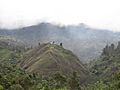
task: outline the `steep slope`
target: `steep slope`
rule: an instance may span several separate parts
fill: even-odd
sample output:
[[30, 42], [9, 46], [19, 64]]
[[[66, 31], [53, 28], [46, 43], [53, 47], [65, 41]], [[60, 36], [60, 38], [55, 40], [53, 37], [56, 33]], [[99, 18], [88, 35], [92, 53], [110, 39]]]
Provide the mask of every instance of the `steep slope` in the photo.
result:
[[81, 80], [85, 80], [85, 79], [89, 73], [88, 72], [87, 70], [82, 64], [79, 60], [71, 51], [67, 50], [60, 46], [53, 44], [47, 43], [49, 44], [43, 44], [38, 47], [34, 48], [30, 50], [26, 53], [25, 58], [20, 64], [20, 66], [26, 70], [27, 72], [38, 73], [44, 75], [51, 75], [57, 73], [55, 72], [59, 72], [66, 75], [71, 75], [73, 72], [77, 72], [80, 76]]
[[12, 64], [16, 65], [17, 61], [18, 63], [21, 57], [22, 59], [22, 54], [24, 50], [24, 46], [21, 46], [23, 45], [19, 42], [15, 41], [12, 39], [8, 37], [6, 37], [0, 36], [0, 60], [1, 66], [4, 62], [4, 64], [8, 63], [7, 64], [9, 63], [9, 65]]
[[107, 45], [106, 46], [105, 48], [104, 48], [102, 53], [100, 57], [97, 59], [91, 62], [90, 69], [90, 71], [94, 73], [97, 77], [98, 79], [102, 79], [106, 80], [104, 79], [109, 80], [112, 76], [113, 74], [118, 72], [120, 69], [120, 41], [117, 46], [116, 48], [114, 44], [109, 45], [111, 46]]
[[[110, 43], [111, 42], [117, 43], [120, 39], [120, 33], [115, 33], [107, 30], [97, 29], [90, 27], [84, 24], [83, 23], [77, 26], [72, 25], [70, 26], [64, 26], [54, 25], [50, 23], [39, 23], [41, 24], [26, 27], [12, 30], [0, 30], [0, 35], [10, 35], [20, 40], [22, 40], [30, 44], [36, 44], [36, 42], [41, 41], [39, 42], [44, 43], [50, 41], [55, 41], [59, 43], [62, 42], [64, 43], [64, 47], [72, 51], [84, 62], [91, 60], [92, 60], [96, 57], [99, 56], [102, 49], [105, 45]], [[72, 44], [71, 42], [72, 40]]]

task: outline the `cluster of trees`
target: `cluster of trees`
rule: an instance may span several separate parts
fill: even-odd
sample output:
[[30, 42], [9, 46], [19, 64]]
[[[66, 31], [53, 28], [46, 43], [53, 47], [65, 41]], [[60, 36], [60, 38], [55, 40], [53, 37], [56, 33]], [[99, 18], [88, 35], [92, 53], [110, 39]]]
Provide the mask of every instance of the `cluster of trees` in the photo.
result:
[[102, 56], [103, 55], [104, 55], [108, 56], [114, 54], [120, 53], [120, 43], [119, 41], [117, 46], [116, 48], [114, 44], [109, 45], [111, 46], [107, 45], [106, 44], [105, 48], [103, 48]]
[[[0, 57], [0, 90], [119, 90], [120, 88], [120, 72], [116, 70], [117, 72], [111, 75], [113, 76], [107, 78], [109, 78], [109, 81], [107, 81], [103, 79], [100, 78], [89, 84], [88, 83], [84, 85], [80, 83], [79, 78], [77, 74], [77, 72], [73, 72], [73, 74], [69, 76], [69, 77], [62, 74], [58, 72], [59, 73], [56, 73], [52, 76], [44, 76], [34, 73], [28, 73], [18, 67], [17, 65], [19, 62], [21, 58], [22, 54], [21, 52], [17, 52], [13, 53], [7, 51], [9, 50], [4, 50], [2, 49], [6, 54], [7, 57]], [[120, 52], [120, 41], [117, 46], [116, 48], [114, 44], [109, 45], [111, 46], [105, 45], [107, 46], [103, 49], [102, 56], [106, 56], [110, 58], [110, 59], [114, 66], [114, 60], [119, 66], [120, 61], [117, 59], [120, 59], [120, 56], [118, 55]], [[98, 72], [95, 77], [95, 75], [93, 75], [93, 78], [98, 77], [98, 74], [102, 73], [108, 70], [110, 65], [108, 65], [106, 61], [103, 60], [104, 59], [106, 60], [106, 58], [100, 58], [102, 62], [99, 61], [99, 62], [98, 66], [96, 63], [93, 67], [94, 71], [96, 70]], [[106, 68], [103, 68], [104, 67]]]
[[79, 81], [79, 78], [76, 72], [73, 72], [73, 74], [71, 76], [67, 77], [60, 73], [57, 73], [52, 76], [46, 77], [42, 76], [38, 74], [32, 73], [31, 74], [27, 73], [23, 70], [18, 67], [10, 61], [6, 62], [0, 63], [0, 90], [119, 90], [120, 88], [120, 72], [113, 75], [113, 76], [110, 82], [104, 82], [104, 80], [96, 81], [95, 83], [84, 85], [86, 86], [82, 86]]
[[84, 89], [82, 90], [120, 90], [120, 72], [118, 72], [114, 74], [110, 77], [109, 77], [111, 80], [107, 82], [103, 80], [96, 81], [95, 83], [87, 85], [88, 86]]
[[57, 73], [52, 76], [46, 77], [44, 77], [38, 74], [33, 73], [31, 74], [25, 72], [25, 71], [18, 68], [14, 66], [8, 65], [7, 66], [3, 64], [0, 64], [0, 90], [81, 90], [80, 84], [79, 82], [79, 78], [77, 77], [77, 73], [74, 72], [72, 76], [68, 78], [60, 73]]
[[90, 71], [93, 75], [94, 77], [93, 79], [94, 81], [95, 82], [89, 85], [87, 85], [88, 90], [120, 90], [120, 70], [119, 72], [120, 68], [120, 43], [119, 41], [117, 46], [113, 45], [115, 44], [107, 45], [106, 45], [100, 57], [91, 62], [91, 65], [88, 67], [90, 67]]

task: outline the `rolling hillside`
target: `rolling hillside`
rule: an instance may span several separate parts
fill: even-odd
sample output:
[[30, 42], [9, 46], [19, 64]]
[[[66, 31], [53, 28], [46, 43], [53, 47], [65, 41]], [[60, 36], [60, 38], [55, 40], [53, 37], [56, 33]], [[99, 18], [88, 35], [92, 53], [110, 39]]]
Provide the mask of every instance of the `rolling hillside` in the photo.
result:
[[67, 50], [60, 46], [59, 45], [47, 43], [48, 44], [43, 44], [37, 47], [30, 50], [26, 53], [24, 58], [25, 58], [20, 64], [20, 66], [28, 72], [33, 73], [38, 73], [44, 75], [51, 75], [56, 73], [59, 72], [63, 74], [68, 76], [72, 75], [73, 72], [77, 72], [81, 79], [81, 80], [85, 80], [89, 74], [89, 73], [82, 63], [79, 60], [71, 51]]

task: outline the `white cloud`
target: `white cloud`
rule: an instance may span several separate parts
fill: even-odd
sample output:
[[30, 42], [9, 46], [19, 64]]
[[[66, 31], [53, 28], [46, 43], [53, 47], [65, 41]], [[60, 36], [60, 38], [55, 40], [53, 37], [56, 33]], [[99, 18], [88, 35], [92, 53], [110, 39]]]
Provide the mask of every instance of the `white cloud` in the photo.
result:
[[63, 24], [72, 24], [85, 23], [93, 27], [99, 28], [103, 28], [110, 29], [116, 31], [120, 31], [120, 0], [0, 0], [0, 23], [2, 27], [6, 27], [13, 28], [26, 25], [30, 25], [35, 24], [39, 22], [44, 20], [51, 21]]

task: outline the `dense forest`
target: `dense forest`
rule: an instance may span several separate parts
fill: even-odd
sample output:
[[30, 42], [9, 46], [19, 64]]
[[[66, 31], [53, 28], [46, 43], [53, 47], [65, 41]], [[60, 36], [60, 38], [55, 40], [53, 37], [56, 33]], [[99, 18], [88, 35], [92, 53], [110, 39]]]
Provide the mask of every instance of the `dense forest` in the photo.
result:
[[83, 64], [75, 54], [71, 51], [64, 48], [64, 44], [60, 43], [60, 45], [53, 42], [47, 43], [39, 43], [34, 47], [28, 46], [30, 47], [28, 47], [23, 44], [18, 44], [22, 42], [15, 41], [9, 38], [2, 38], [1, 36], [0, 43], [0, 90], [119, 90], [120, 88], [120, 43], [119, 41], [117, 45], [115, 44], [109, 44], [104, 47], [100, 56], [89, 63], [85, 64]]

